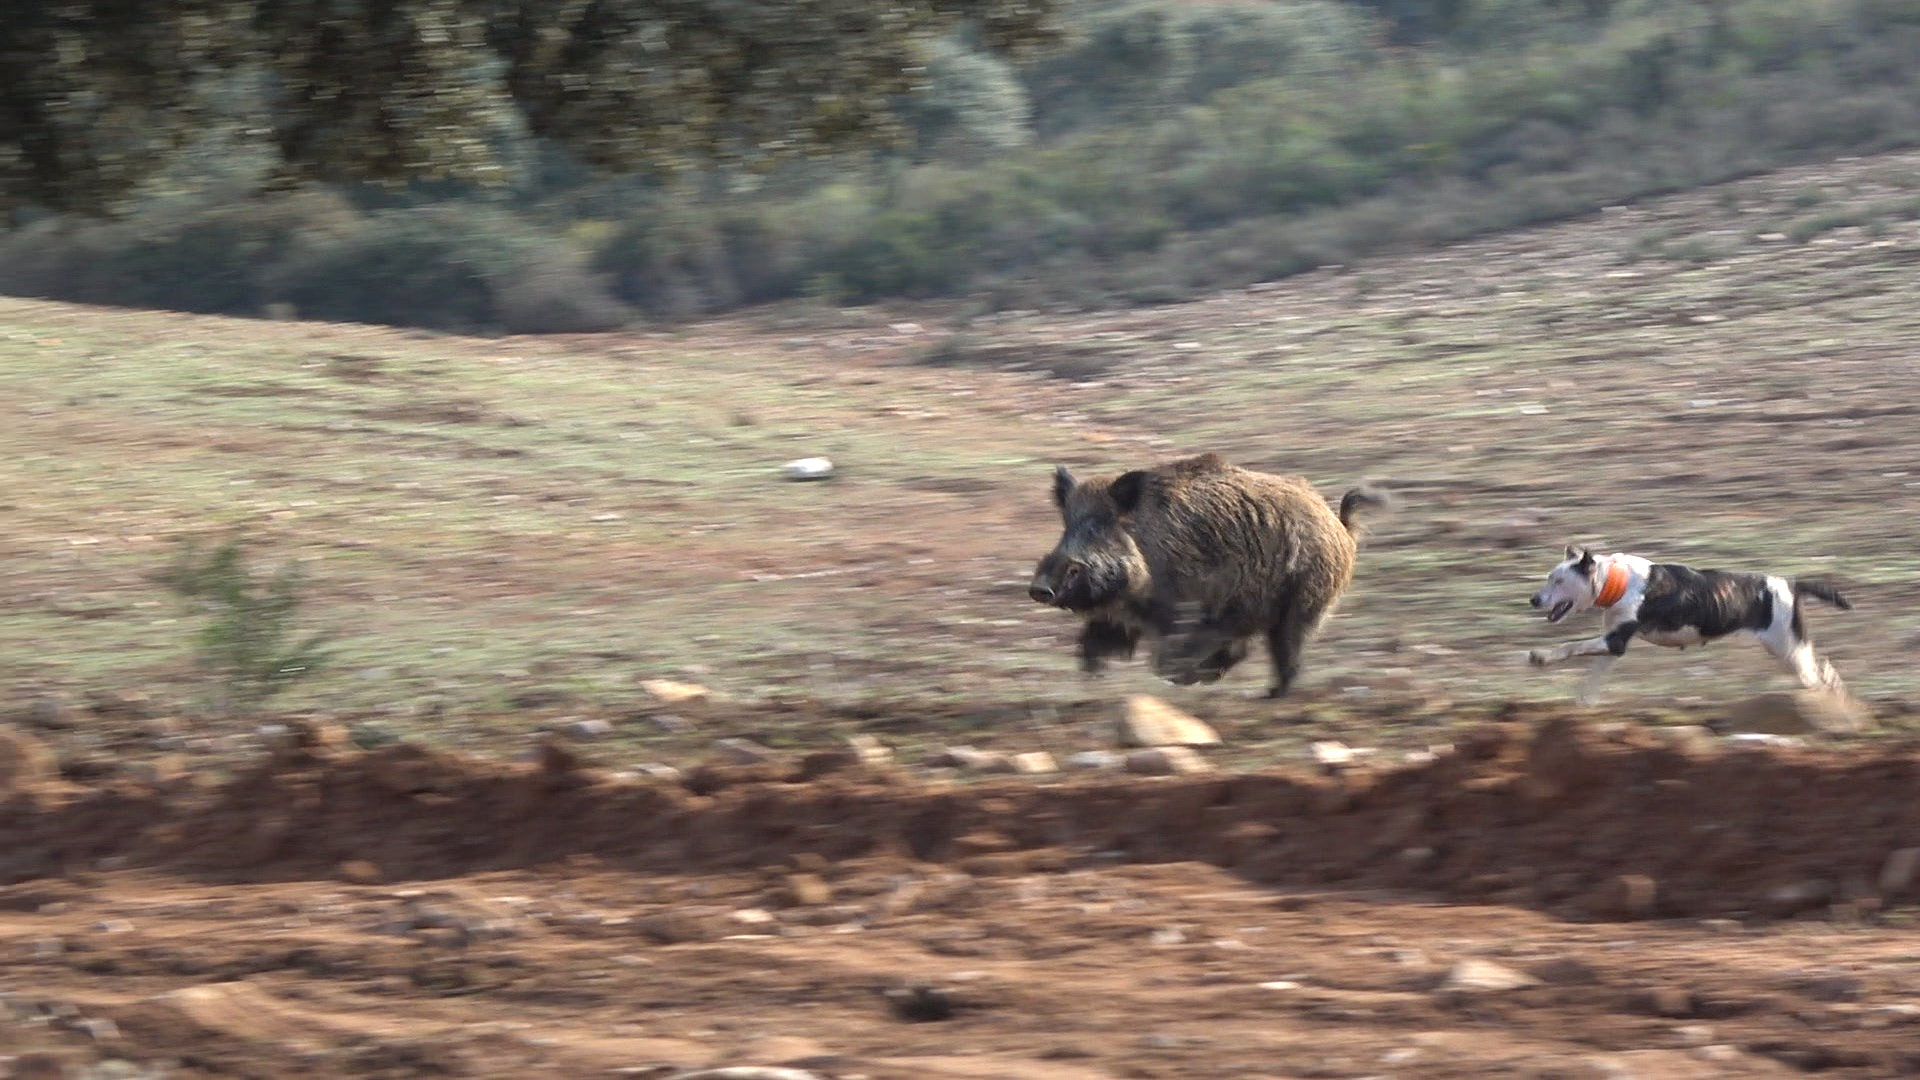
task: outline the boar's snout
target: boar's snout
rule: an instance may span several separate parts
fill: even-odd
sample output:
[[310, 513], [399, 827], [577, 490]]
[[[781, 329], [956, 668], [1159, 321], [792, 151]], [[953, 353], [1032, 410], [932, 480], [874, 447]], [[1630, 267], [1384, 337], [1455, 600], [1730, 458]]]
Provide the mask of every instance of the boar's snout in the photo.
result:
[[1041, 582], [1031, 584], [1028, 591], [1031, 598], [1037, 602], [1050, 605], [1054, 603], [1057, 595], [1053, 587]]

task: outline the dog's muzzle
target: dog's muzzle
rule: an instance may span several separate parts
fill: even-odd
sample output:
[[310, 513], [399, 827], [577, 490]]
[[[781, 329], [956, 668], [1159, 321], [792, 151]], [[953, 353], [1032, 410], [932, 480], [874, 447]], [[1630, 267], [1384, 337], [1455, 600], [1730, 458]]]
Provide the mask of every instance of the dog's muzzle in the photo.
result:
[[[1568, 600], [1556, 604], [1547, 614], [1547, 622], [1552, 623], [1558, 623], [1570, 612], [1574, 605], [1574, 601]], [[1542, 594], [1536, 593], [1530, 597], [1530, 606], [1536, 609], [1542, 608], [1545, 602]]]

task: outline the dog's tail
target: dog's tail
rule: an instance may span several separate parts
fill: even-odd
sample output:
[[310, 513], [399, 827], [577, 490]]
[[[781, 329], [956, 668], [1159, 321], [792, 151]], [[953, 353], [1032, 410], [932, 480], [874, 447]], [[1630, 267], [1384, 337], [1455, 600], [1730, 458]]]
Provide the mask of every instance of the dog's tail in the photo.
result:
[[1338, 509], [1338, 517], [1341, 524], [1351, 534], [1357, 534], [1358, 526], [1355, 515], [1360, 508], [1390, 508], [1392, 504], [1390, 496], [1384, 491], [1366, 486], [1349, 489], [1341, 498]]
[[1797, 605], [1803, 596], [1809, 596], [1826, 602], [1843, 611], [1852, 610], [1852, 603], [1834, 587], [1822, 583], [1794, 580], [1791, 584], [1791, 590]]

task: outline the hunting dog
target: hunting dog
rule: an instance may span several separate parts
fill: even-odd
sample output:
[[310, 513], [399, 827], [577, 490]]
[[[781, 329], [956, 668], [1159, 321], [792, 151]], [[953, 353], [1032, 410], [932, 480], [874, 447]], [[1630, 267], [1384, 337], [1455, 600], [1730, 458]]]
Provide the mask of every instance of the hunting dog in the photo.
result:
[[1569, 615], [1595, 608], [1603, 610], [1605, 631], [1601, 636], [1528, 652], [1529, 664], [1542, 668], [1582, 657], [1596, 657], [1579, 699], [1584, 704], [1594, 704], [1610, 669], [1636, 636], [1656, 645], [1685, 649], [1736, 635], [1755, 638], [1793, 674], [1803, 688], [1842, 691], [1841, 681], [1831, 664], [1814, 652], [1802, 613], [1802, 597], [1813, 597], [1849, 611], [1851, 602], [1830, 586], [1770, 575], [1697, 569], [1679, 563], [1657, 563], [1629, 553], [1597, 557], [1590, 550], [1568, 546], [1564, 558], [1549, 574], [1545, 586], [1531, 596], [1531, 607], [1545, 610], [1549, 624], [1557, 624]]

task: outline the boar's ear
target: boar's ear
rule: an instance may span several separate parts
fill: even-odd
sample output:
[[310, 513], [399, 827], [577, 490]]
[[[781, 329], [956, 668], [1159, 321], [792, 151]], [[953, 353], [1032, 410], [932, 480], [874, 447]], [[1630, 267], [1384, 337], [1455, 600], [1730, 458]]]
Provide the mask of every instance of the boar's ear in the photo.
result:
[[1068, 495], [1076, 485], [1076, 481], [1070, 471], [1063, 465], [1057, 465], [1054, 476], [1053, 492], [1054, 500], [1059, 507], [1064, 509]]
[[1123, 474], [1112, 482], [1109, 487], [1109, 493], [1119, 511], [1124, 514], [1131, 512], [1137, 507], [1144, 492], [1148, 476], [1145, 471], [1135, 470]]

